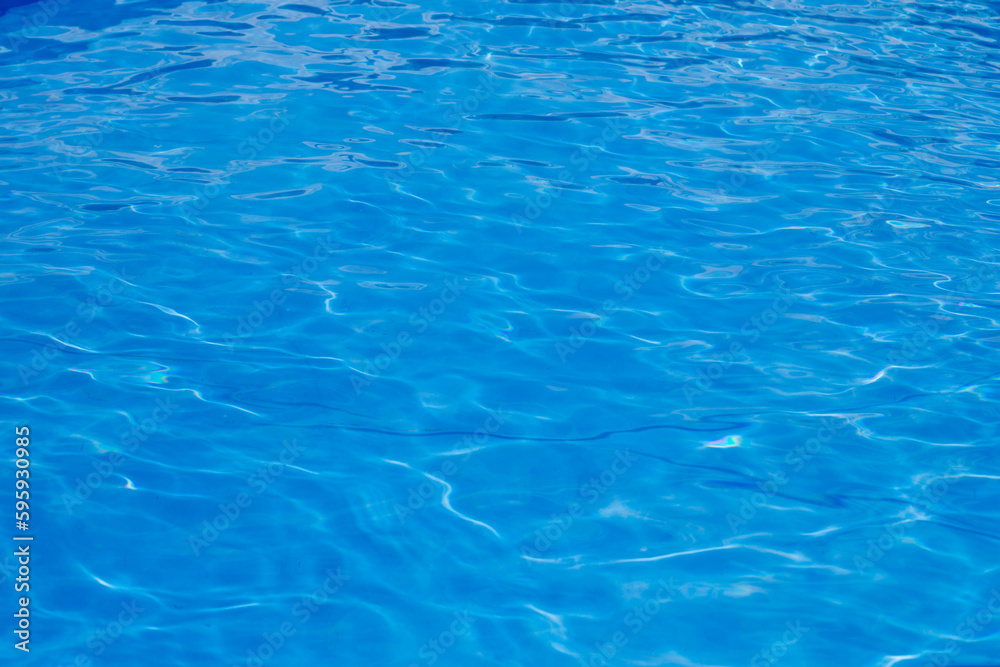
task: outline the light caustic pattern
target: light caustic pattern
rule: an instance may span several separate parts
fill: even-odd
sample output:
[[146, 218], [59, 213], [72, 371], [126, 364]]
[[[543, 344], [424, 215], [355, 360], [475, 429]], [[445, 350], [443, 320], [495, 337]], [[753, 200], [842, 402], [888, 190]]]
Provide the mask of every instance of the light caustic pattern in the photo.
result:
[[[996, 3], [896, 2], [428, 2], [19, 1], [0, 3], [0, 208], [3, 221], [4, 415], [32, 427], [31, 530], [41, 556], [32, 562], [32, 654], [1, 646], [3, 664], [125, 666], [436, 665], [737, 665], [910, 667], [993, 664], [996, 658], [997, 423], [1000, 185]], [[0, 583], [18, 578], [17, 558], [0, 556]]]

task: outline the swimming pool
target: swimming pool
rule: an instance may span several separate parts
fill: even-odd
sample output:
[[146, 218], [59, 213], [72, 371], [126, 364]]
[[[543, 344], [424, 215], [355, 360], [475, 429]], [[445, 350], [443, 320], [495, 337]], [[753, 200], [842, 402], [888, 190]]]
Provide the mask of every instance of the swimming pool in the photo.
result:
[[60, 666], [515, 665], [900, 666], [998, 664], [997, 487], [1000, 170], [997, 3], [643, 2], [227, 2], [52, 0], [1, 5], [0, 174], [4, 234], [4, 414], [8, 416], [10, 508], [15, 511], [15, 427], [30, 427], [31, 526], [10, 536], [31, 536], [30, 653], [16, 649], [18, 540], [0, 563], [8, 627], [4, 664]]

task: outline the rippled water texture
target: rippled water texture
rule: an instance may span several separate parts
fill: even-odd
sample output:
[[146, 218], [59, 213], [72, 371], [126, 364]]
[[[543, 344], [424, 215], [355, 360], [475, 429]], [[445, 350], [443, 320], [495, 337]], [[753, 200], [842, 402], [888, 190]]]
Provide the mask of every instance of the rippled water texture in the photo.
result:
[[5, 663], [56, 666], [544, 665], [973, 666], [1000, 664], [1000, 577], [997, 573], [1000, 226], [1000, 7], [994, 2], [469, 2], [234, 2], [14, 0], [0, 17], [0, 170], [5, 448], [13, 471], [13, 425], [33, 428], [33, 652], [12, 649], [12, 557], [2, 562]]

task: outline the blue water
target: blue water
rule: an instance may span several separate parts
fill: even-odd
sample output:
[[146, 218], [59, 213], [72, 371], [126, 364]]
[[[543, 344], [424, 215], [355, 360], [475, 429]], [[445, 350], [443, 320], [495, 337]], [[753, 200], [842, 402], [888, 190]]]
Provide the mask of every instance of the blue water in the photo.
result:
[[998, 377], [1000, 373], [1000, 7], [994, 2], [468, 2], [242, 2], [15, 0], [0, 15], [0, 205], [3, 220], [2, 321], [5, 512], [14, 512], [14, 426], [31, 427], [31, 653], [14, 649], [14, 516], [0, 562], [4, 666], [398, 666], [975, 666], [1000, 664]]

